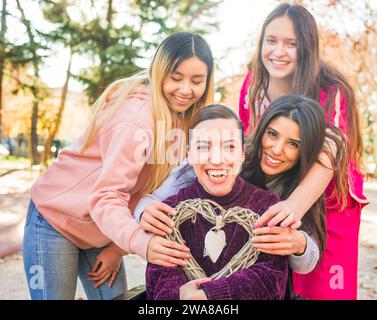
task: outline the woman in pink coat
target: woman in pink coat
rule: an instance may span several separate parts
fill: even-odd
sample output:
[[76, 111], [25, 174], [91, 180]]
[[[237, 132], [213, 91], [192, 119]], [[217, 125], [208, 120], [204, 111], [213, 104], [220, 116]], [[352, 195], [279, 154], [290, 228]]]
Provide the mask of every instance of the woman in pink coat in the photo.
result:
[[[325, 191], [326, 200], [327, 245], [321, 261], [316, 269], [307, 275], [293, 274], [294, 290], [299, 294], [310, 299], [357, 299], [357, 291], [358, 239], [361, 209], [368, 202], [363, 193], [363, 176], [360, 170], [362, 151], [362, 144], [358, 114], [354, 93], [345, 79], [338, 71], [324, 63], [319, 56], [319, 43], [317, 27], [314, 18], [304, 7], [294, 4], [281, 4], [272, 11], [264, 23], [256, 54], [250, 71], [246, 75], [241, 91], [239, 107], [239, 114], [248, 134], [251, 134], [262, 113], [267, 109], [271, 102], [282, 96], [293, 93], [299, 93], [319, 101], [324, 110], [327, 122], [341, 130], [346, 138], [346, 148], [349, 161], [348, 168], [339, 179], [333, 179], [333, 168], [315, 164], [289, 198], [271, 207], [258, 222], [258, 227], [266, 224], [270, 227], [280, 223], [284, 227], [298, 228], [302, 217], [321, 194]], [[264, 251], [273, 248], [274, 244], [265, 240]], [[277, 154], [275, 170], [279, 170], [281, 163]], [[326, 162], [326, 157], [323, 153], [320, 158]]]

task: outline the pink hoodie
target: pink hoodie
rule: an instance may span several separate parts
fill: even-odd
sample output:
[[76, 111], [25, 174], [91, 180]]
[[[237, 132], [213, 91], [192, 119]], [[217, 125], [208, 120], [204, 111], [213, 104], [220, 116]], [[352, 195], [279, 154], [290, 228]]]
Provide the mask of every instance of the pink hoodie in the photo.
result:
[[153, 137], [154, 123], [151, 106], [149, 101], [128, 97], [121, 108], [113, 114], [95, 136], [92, 142], [84, 152], [80, 153], [84, 140], [84, 135], [68, 147], [62, 150], [57, 161], [53, 163], [47, 172], [36, 181], [31, 190], [31, 197], [39, 211], [54, 228], [80, 248], [102, 247], [113, 242], [125, 251], [130, 253], [134, 253], [145, 259], [148, 244], [151, 236], [143, 231], [131, 213], [139, 198], [138, 192], [143, 186], [148, 176], [149, 168], [145, 161], [153, 149]]

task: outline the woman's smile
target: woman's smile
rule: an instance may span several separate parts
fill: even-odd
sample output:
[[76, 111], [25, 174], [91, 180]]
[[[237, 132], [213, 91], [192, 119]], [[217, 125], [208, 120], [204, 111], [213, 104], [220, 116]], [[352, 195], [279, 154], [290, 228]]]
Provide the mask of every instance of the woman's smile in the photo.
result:
[[278, 68], [284, 68], [291, 62], [284, 60], [270, 59], [271, 64], [272, 62], [273, 67]]
[[277, 167], [283, 163], [285, 162], [281, 160], [279, 160], [266, 153], [264, 154], [265, 156], [265, 160], [266, 164], [273, 167]]
[[179, 113], [185, 112], [202, 97], [206, 89], [206, 85], [208, 68], [204, 62], [195, 56], [194, 56], [182, 61], [175, 71], [165, 77], [162, 90], [164, 96], [167, 101], [170, 108]]
[[266, 176], [274, 176], [290, 169], [296, 164], [299, 158], [300, 144], [300, 128], [296, 122], [288, 118], [282, 116], [271, 120], [262, 138], [262, 157], [260, 163], [261, 169]]
[[233, 119], [214, 119], [202, 121], [191, 131], [191, 135], [189, 147], [189, 160], [194, 169], [199, 182], [208, 193], [215, 196], [223, 196], [231, 192], [240, 169], [244, 160], [244, 152], [242, 142], [242, 130], [238, 128], [237, 122]]
[[175, 100], [176, 104], [184, 106], [186, 106], [186, 105], [191, 103], [192, 97], [193, 96], [187, 97], [183, 97], [176, 95], [172, 95]]
[[216, 184], [225, 182], [229, 174], [230, 170], [220, 169], [206, 169], [205, 171], [208, 177], [211, 182]]

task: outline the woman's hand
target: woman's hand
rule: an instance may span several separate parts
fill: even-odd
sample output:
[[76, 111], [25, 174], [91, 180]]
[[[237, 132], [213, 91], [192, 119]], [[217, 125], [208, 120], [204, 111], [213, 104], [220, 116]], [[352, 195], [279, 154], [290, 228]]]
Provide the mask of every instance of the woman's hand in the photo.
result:
[[201, 279], [198, 279], [190, 281], [181, 286], [179, 290], [180, 298], [180, 300], [208, 300], [206, 295], [205, 293], [200, 287], [201, 284], [213, 280], [210, 278], [205, 278]]
[[256, 236], [252, 240], [254, 247], [256, 248], [261, 252], [269, 254], [280, 255], [302, 255], [306, 251], [307, 240], [305, 234], [297, 230], [290, 228], [273, 227], [273, 228], [266, 227], [262, 228], [254, 229], [253, 232]]
[[94, 265], [90, 273], [88, 273], [90, 277], [86, 279], [88, 280], [97, 282], [93, 285], [94, 289], [99, 287], [109, 279], [109, 287], [113, 287], [112, 286], [117, 276], [122, 259], [122, 258], [126, 253], [123, 251], [113, 243], [103, 249], [97, 257]]
[[163, 238], [159, 236], [153, 236], [149, 242], [147, 250], [147, 258], [148, 262], [165, 267], [187, 266], [188, 264], [184, 259], [189, 259], [193, 257], [189, 254], [190, 249], [185, 246], [169, 240]]
[[175, 215], [176, 213], [174, 209], [166, 204], [158, 201], [152, 201], [144, 210], [141, 217], [140, 222], [142, 229], [146, 231], [163, 237], [172, 232], [172, 227], [174, 227], [174, 223], [172, 219], [171, 219], [166, 215]]
[[281, 222], [280, 226], [284, 228], [289, 227], [294, 229], [298, 229], [301, 225], [301, 219], [302, 217], [295, 213], [293, 209], [291, 204], [286, 200], [285, 201], [281, 201], [271, 206], [256, 222], [254, 226], [257, 228], [261, 227], [267, 224], [271, 228], [277, 225]]

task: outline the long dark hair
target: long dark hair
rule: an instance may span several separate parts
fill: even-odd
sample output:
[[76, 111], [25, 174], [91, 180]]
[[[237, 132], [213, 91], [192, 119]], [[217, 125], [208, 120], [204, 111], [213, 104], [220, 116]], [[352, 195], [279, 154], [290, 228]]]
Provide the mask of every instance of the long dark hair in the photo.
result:
[[[319, 162], [319, 154], [323, 151], [327, 153], [332, 162], [332, 166], [336, 172], [346, 165], [343, 146], [344, 140], [338, 129], [334, 128], [330, 128], [331, 132], [326, 131], [326, 124], [323, 111], [319, 104], [315, 100], [299, 95], [288, 95], [275, 100], [269, 107], [262, 116], [255, 129], [251, 137], [248, 138], [246, 144], [246, 160], [244, 163], [241, 175], [244, 179], [258, 187], [266, 189], [266, 178], [261, 169], [260, 163], [262, 156], [262, 139], [271, 121], [280, 117], [288, 118], [297, 123], [300, 129], [300, 145], [299, 158], [296, 164], [290, 169], [284, 172], [280, 173], [274, 181], [274, 186], [280, 186], [282, 190], [280, 196], [282, 200], [286, 200], [304, 178], [314, 163]], [[321, 196], [312, 206], [302, 219], [303, 225], [303, 229], [312, 234], [319, 246], [321, 254], [324, 251], [326, 242], [325, 205], [324, 196]], [[337, 152], [334, 156], [329, 150], [324, 148], [325, 139], [329, 139], [335, 143]]]
[[[297, 67], [292, 81], [293, 93], [300, 94], [320, 102], [320, 93], [322, 88], [326, 93], [326, 99], [323, 107], [328, 116], [327, 122], [330, 123], [331, 117], [336, 100], [336, 96], [338, 92], [344, 97], [347, 108], [345, 116], [348, 124], [347, 145], [347, 154], [349, 159], [355, 162], [359, 168], [361, 164], [363, 148], [358, 111], [354, 92], [343, 75], [338, 71], [320, 59], [319, 50], [319, 39], [317, 25], [315, 19], [309, 11], [301, 5], [295, 4], [284, 3], [277, 6], [268, 16], [264, 22], [258, 44], [256, 54], [251, 64], [252, 74], [252, 80], [249, 93], [251, 110], [250, 123], [250, 128], [254, 128], [257, 121], [256, 113], [260, 113], [261, 106], [257, 104], [258, 96], [263, 90], [266, 94], [269, 84], [269, 75], [267, 70], [263, 65], [261, 52], [267, 26], [276, 18], [284, 16], [289, 17], [293, 24], [296, 32], [297, 44]], [[349, 185], [345, 183], [345, 188]]]

